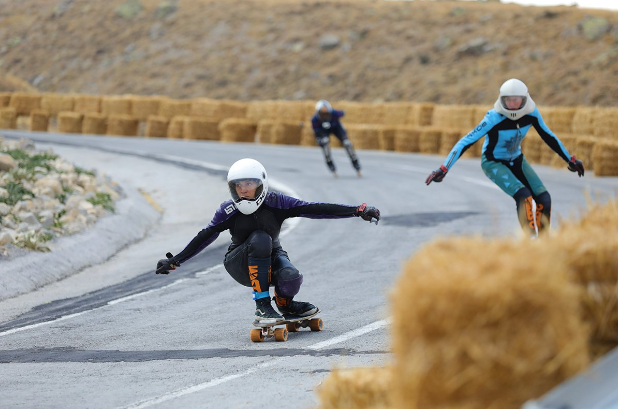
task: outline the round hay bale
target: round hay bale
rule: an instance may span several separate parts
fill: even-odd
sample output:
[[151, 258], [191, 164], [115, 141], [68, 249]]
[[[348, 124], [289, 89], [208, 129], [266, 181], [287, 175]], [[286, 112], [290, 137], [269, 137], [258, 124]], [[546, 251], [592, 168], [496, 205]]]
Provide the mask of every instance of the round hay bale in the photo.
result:
[[97, 113], [101, 112], [102, 99], [100, 96], [86, 95], [76, 95], [74, 98], [74, 106], [73, 111], [79, 113]]
[[4, 108], [0, 108], [0, 129], [16, 129], [17, 125], [17, 110], [12, 107], [6, 107]]
[[139, 121], [135, 118], [130, 115], [109, 115], [108, 118], [107, 135], [130, 136], [137, 136], [138, 128]]
[[618, 170], [618, 166], [617, 162], [618, 158], [618, 144], [617, 140], [604, 139], [600, 139], [594, 144], [593, 155], [593, 169], [596, 176], [617, 176]]
[[[131, 98], [127, 96], [107, 96], [102, 98], [101, 105], [101, 113], [108, 116], [115, 115], [125, 115], [130, 116], [132, 108], [131, 107]], [[109, 123], [108, 126], [109, 129]]]
[[220, 133], [218, 127], [219, 122], [217, 119], [195, 118], [190, 117], [184, 121], [183, 136], [184, 139], [201, 140], [220, 140]]
[[395, 150], [395, 138], [398, 128], [402, 125], [395, 125], [397, 126], [389, 125], [384, 125], [379, 131], [379, 150], [391, 151]]
[[422, 129], [421, 134], [419, 138], [419, 151], [424, 154], [437, 154], [439, 151], [441, 134], [441, 130], [437, 128], [431, 127], [426, 127]]
[[30, 131], [47, 132], [49, 125], [49, 116], [50, 116], [48, 112], [44, 110], [33, 110], [30, 115], [30, 119], [29, 128]]
[[149, 116], [147, 120], [145, 131], [145, 136], [147, 137], [166, 138], [168, 134], [169, 119], [165, 117], [161, 116]]
[[131, 111], [131, 115], [135, 118], [141, 121], [147, 120], [149, 116], [157, 115], [161, 102], [163, 98], [159, 96], [152, 96], [148, 97], [142, 96], [127, 96], [130, 100]]
[[302, 127], [300, 122], [295, 122], [291, 121], [289, 122], [279, 121], [274, 124], [271, 133], [271, 143], [277, 144], [292, 145], [299, 145], [301, 141]]
[[420, 152], [420, 138], [422, 131], [422, 127], [408, 126], [402, 126], [397, 129], [395, 134], [394, 143], [394, 150], [398, 152]]
[[348, 136], [355, 148], [360, 150], [369, 149], [379, 150], [380, 146], [380, 125], [368, 124], [354, 124], [348, 126]]
[[43, 94], [41, 98], [41, 109], [46, 111], [52, 116], [57, 116], [61, 112], [65, 112], [74, 111], [75, 103], [75, 98], [73, 95], [53, 94]]
[[326, 378], [318, 389], [318, 396], [320, 403], [320, 409], [370, 409], [393, 408], [391, 401], [392, 367], [369, 367], [367, 368], [336, 369]]
[[569, 279], [564, 255], [541, 241], [467, 237], [438, 240], [422, 248], [407, 262], [391, 296], [394, 367], [392, 390], [395, 407], [406, 407], [413, 401], [421, 408], [520, 408], [525, 401], [541, 395], [585, 368], [589, 363], [587, 343], [588, 328], [580, 317], [579, 288]]
[[73, 112], [60, 112], [58, 115], [58, 132], [63, 133], [74, 133], [78, 134], [82, 132], [82, 122], [83, 116], [81, 113]]
[[273, 129], [277, 121], [273, 119], [264, 119], [257, 122], [257, 129], [256, 133], [257, 143], [273, 143]]
[[191, 115], [191, 110], [192, 100], [175, 100], [167, 98], [162, 98], [160, 104], [158, 116], [163, 116], [171, 119], [177, 116], [181, 116], [186, 117]]
[[92, 112], [84, 114], [82, 124], [82, 134], [107, 135], [108, 125], [108, 119], [106, 115], [99, 113]]
[[219, 127], [222, 142], [254, 142], [256, 137], [257, 123], [251, 119], [237, 118], [229, 118], [220, 122]]
[[41, 94], [25, 93], [12, 93], [10, 101], [9, 106], [15, 108], [17, 116], [28, 115], [34, 110], [41, 108], [41, 100], [42, 96]]
[[183, 139], [184, 125], [185, 121], [190, 118], [186, 116], [174, 116], [170, 121], [167, 132], [167, 137], [175, 139]]

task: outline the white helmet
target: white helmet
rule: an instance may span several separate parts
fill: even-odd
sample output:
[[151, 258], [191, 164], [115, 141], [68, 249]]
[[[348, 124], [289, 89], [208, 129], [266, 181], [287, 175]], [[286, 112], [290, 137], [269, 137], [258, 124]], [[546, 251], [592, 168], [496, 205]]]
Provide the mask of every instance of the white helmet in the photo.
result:
[[315, 111], [318, 113], [320, 112], [331, 113], [333, 109], [330, 103], [326, 100], [320, 100], [316, 103], [315, 107]]
[[[510, 79], [504, 83], [500, 88], [499, 96], [494, 106], [494, 110], [512, 120], [516, 120], [534, 111], [536, 105], [528, 93], [528, 89], [524, 83], [517, 79]], [[504, 97], [517, 96], [523, 98], [521, 105], [515, 109], [508, 109], [504, 101]]]
[[[268, 180], [266, 171], [260, 162], [250, 158], [246, 158], [238, 161], [233, 164], [228, 171], [227, 180], [232, 198], [236, 206], [240, 212], [246, 215], [254, 213], [260, 206], [263, 202], [268, 192]], [[237, 190], [237, 185], [243, 181], [252, 182], [256, 184], [256, 188], [254, 198], [249, 198], [239, 197]]]

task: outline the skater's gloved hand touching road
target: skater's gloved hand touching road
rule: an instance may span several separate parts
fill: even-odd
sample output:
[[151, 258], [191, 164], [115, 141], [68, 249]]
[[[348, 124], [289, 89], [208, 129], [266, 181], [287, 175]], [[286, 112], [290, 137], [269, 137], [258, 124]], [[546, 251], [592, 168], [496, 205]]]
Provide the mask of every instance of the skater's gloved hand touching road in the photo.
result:
[[380, 219], [380, 212], [376, 207], [368, 206], [365, 202], [357, 208], [355, 215], [362, 218], [363, 220], [371, 222], [374, 221], [371, 219], [376, 219], [375, 223], [377, 224]]
[[444, 165], [440, 165], [442, 166], [438, 169], [432, 172], [427, 178], [425, 183], [428, 185], [433, 181], [438, 183], [443, 181], [444, 178], [448, 170]]
[[157, 262], [156, 274], [169, 274], [170, 270], [175, 270], [178, 266], [175, 264], [171, 258], [167, 258], [169, 259], [162, 259]]

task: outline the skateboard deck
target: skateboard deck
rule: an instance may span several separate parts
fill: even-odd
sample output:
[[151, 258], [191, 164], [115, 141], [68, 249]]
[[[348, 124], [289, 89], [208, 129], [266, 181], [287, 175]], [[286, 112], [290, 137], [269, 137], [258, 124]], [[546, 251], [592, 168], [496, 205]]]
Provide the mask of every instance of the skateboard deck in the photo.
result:
[[[287, 340], [289, 332], [297, 332], [302, 328], [309, 327], [311, 331], [322, 331], [323, 327], [323, 322], [321, 318], [313, 318], [320, 312], [319, 308], [315, 313], [308, 316], [301, 317], [297, 316], [284, 316], [285, 320], [270, 324], [258, 324], [254, 322], [254, 326], [258, 327], [250, 331], [250, 339], [254, 342], [261, 342], [268, 338], [273, 338], [278, 342], [283, 342]], [[274, 327], [285, 325], [285, 328], [276, 328]]]

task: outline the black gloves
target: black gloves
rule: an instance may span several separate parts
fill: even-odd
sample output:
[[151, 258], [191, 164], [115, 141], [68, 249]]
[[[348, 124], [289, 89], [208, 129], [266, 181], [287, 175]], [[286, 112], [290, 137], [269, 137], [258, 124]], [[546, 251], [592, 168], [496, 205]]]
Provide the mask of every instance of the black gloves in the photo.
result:
[[371, 219], [376, 219], [375, 224], [377, 224], [380, 219], [380, 211], [376, 208], [371, 206], [367, 206], [367, 204], [363, 203], [357, 208], [355, 212], [355, 216], [361, 217], [363, 220], [371, 222], [374, 221]]
[[579, 177], [580, 177], [584, 176], [585, 172], [585, 170], [582, 161], [579, 160], [574, 156], [573, 155], [568, 163], [568, 169], [573, 172], [577, 172]]
[[169, 251], [166, 255], [167, 259], [162, 259], [158, 261], [156, 270], [156, 274], [169, 274], [169, 271], [174, 270], [178, 267], [180, 266], [177, 264], [172, 260], [173, 256]]
[[444, 178], [448, 170], [444, 165], [441, 165], [440, 168], [432, 172], [427, 178], [425, 183], [428, 185], [433, 181], [438, 183], [443, 181]]

